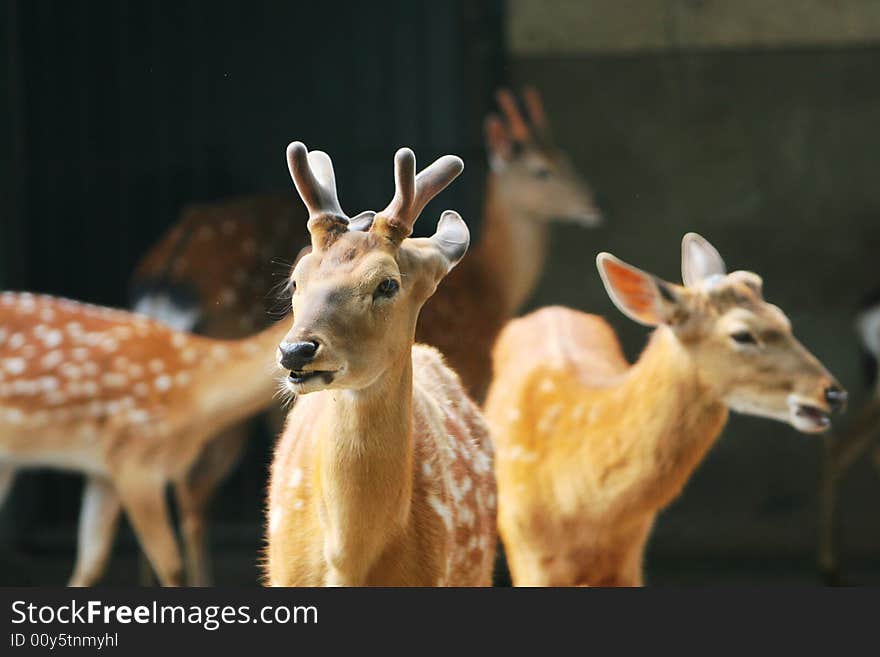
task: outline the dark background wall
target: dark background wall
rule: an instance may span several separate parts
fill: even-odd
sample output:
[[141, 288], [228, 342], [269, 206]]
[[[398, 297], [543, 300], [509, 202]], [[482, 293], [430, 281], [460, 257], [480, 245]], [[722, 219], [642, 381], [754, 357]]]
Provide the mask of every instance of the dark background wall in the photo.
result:
[[[636, 357], [647, 333], [614, 309], [601, 287], [592, 259], [602, 249], [674, 281], [679, 277], [679, 242], [684, 231], [698, 230], [716, 244], [731, 268], [751, 269], [764, 276], [766, 296], [787, 311], [799, 336], [854, 393], [854, 408], [864, 396], [851, 318], [858, 297], [878, 282], [880, 188], [873, 181], [880, 159], [880, 93], [876, 84], [880, 47], [833, 38], [752, 43], [725, 34], [764, 34], [760, 20], [741, 26], [732, 15], [688, 22], [692, 33], [668, 20], [660, 0], [646, 0], [642, 12], [619, 12], [615, 2], [484, 1], [335, 3], [267, 2], [11, 2], [3, 7], [4, 89], [2, 201], [0, 284], [115, 305], [124, 304], [127, 279], [138, 257], [189, 202], [291, 187], [282, 154], [287, 141], [301, 139], [334, 155], [343, 204], [350, 210], [376, 206], [390, 196], [390, 156], [399, 145], [412, 145], [423, 162], [445, 152], [460, 153], [467, 160], [467, 174], [444, 194], [444, 204], [461, 208], [477, 232], [484, 157], [480, 126], [495, 86], [504, 81], [533, 82], [542, 92], [559, 141], [592, 183], [608, 221], [596, 232], [558, 226], [547, 274], [531, 305], [560, 303], [603, 314], [618, 328], [630, 356]], [[650, 582], [718, 581], [725, 568], [738, 579], [810, 578], [817, 531], [820, 441], [769, 421], [735, 416], [680, 500], [660, 517], [649, 557]], [[71, 475], [31, 474], [22, 477], [0, 523], [0, 578], [19, 583], [64, 581], [71, 567], [79, 484]], [[253, 582], [261, 531], [261, 496], [271, 437], [252, 443], [246, 460], [218, 499], [214, 537], [217, 578], [220, 583]], [[876, 509], [880, 484], [867, 462], [856, 467], [844, 489], [844, 535], [846, 552], [876, 572], [880, 538]], [[568, 31], [575, 44], [597, 42], [598, 48], [542, 48], [534, 20], [543, 15]], [[133, 541], [126, 535], [119, 543], [110, 582], [132, 583]], [[868, 4], [850, 0], [845, 22], [850, 27], [872, 12]], [[717, 8], [720, 3], [667, 0], [679, 12]], [[805, 14], [800, 24], [833, 23], [828, 14]], [[655, 17], [662, 28], [638, 42]], [[512, 53], [504, 56], [504, 17]]]

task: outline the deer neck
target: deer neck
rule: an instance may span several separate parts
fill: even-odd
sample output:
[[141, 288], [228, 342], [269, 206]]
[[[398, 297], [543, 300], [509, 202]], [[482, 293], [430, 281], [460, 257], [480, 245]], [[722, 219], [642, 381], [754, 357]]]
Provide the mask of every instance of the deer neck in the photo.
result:
[[414, 440], [413, 435], [413, 395], [411, 350], [407, 349], [405, 355], [368, 388], [359, 390], [330, 390], [319, 393], [326, 396], [319, 450], [321, 494], [328, 510], [331, 534], [348, 534], [366, 518], [375, 524], [375, 530], [363, 529], [388, 534], [394, 525], [402, 526], [409, 514], [412, 492]]
[[501, 174], [490, 173], [488, 179], [480, 244], [472, 259], [487, 264], [503, 296], [504, 305], [508, 315], [515, 315], [528, 300], [538, 283], [542, 272], [547, 250], [548, 230], [547, 218], [535, 216], [518, 207], [500, 179]]
[[252, 336], [238, 340], [211, 340], [206, 347], [206, 354], [197, 383], [198, 401], [207, 425], [218, 429], [245, 419], [269, 406], [278, 391], [280, 371], [277, 367], [276, 358], [277, 345], [282, 341], [289, 328], [286, 322], [280, 321]]
[[[629, 502], [655, 512], [674, 499], [722, 430], [727, 418], [727, 410], [714, 391], [702, 381], [691, 357], [668, 327], [661, 326], [654, 333], [639, 359], [617, 385], [602, 391], [604, 398], [596, 400], [604, 406], [603, 415], [616, 424], [621, 435], [617, 436], [619, 449], [602, 449], [597, 452], [611, 461], [606, 465], [609, 472], [623, 461], [632, 464], [626, 488]], [[622, 427], [619, 418], [626, 418], [626, 427]], [[596, 459], [595, 451], [587, 458]]]

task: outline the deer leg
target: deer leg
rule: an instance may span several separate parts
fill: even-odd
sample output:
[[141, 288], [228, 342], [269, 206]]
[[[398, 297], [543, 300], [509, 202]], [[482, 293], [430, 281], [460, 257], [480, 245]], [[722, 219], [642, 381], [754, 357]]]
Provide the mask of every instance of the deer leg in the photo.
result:
[[1, 510], [12, 488], [17, 470], [12, 464], [0, 464], [0, 508]]
[[823, 469], [820, 493], [820, 531], [819, 562], [821, 573], [826, 585], [832, 586], [841, 584], [837, 542], [838, 534], [838, 519], [837, 515], [838, 505], [839, 481], [842, 472], [831, 439], [826, 439], [823, 461]]
[[118, 478], [117, 485], [122, 502], [141, 545], [154, 569], [162, 586], [176, 586], [181, 584], [183, 570], [179, 551], [164, 495], [164, 487], [162, 482], [152, 478], [139, 477], [137, 473], [127, 472]]
[[184, 479], [175, 485], [175, 492], [180, 518], [186, 565], [187, 583], [192, 586], [208, 586], [211, 582], [210, 555], [207, 538], [207, 520], [209, 508], [217, 489], [239, 460], [249, 431], [248, 424], [243, 424], [222, 433], [208, 444]]
[[839, 500], [839, 483], [848, 469], [865, 451], [876, 437], [877, 429], [880, 424], [880, 404], [872, 402], [864, 408], [850, 429], [842, 435], [826, 437], [824, 442], [823, 469], [820, 496], [821, 515], [820, 525], [819, 564], [825, 582], [829, 585], [837, 585], [841, 583], [840, 567], [837, 541], [839, 534], [838, 504]]
[[183, 543], [187, 584], [191, 586], [210, 586], [210, 577], [209, 556], [206, 544], [204, 509], [201, 504], [204, 500], [199, 498], [187, 481], [175, 483], [175, 495], [179, 511]]
[[87, 480], [83, 495], [78, 534], [77, 560], [69, 586], [90, 586], [97, 582], [103, 573], [110, 554], [121, 509], [120, 500], [111, 482], [99, 477], [91, 477]]

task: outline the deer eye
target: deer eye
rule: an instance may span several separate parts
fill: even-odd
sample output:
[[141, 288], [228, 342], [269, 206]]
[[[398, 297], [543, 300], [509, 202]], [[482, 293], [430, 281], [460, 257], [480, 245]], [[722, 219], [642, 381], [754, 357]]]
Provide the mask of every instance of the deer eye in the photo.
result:
[[395, 295], [399, 289], [399, 285], [398, 281], [392, 278], [387, 278], [379, 284], [373, 294], [374, 298], [389, 298]]
[[551, 175], [551, 170], [546, 167], [540, 167], [532, 170], [532, 175], [536, 178], [540, 180], [544, 180], [548, 179]]
[[730, 336], [733, 341], [739, 344], [746, 345], [757, 345], [757, 340], [751, 332], [744, 330], [732, 333]]

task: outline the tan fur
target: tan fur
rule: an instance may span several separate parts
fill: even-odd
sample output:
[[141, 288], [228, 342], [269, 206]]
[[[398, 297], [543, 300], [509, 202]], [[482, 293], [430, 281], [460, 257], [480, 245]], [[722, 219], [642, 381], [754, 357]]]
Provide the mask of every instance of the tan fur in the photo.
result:
[[[356, 546], [359, 552], [344, 555], [344, 573], [336, 573], [337, 583], [394, 586], [490, 586], [495, 544], [494, 516], [495, 490], [491, 475], [491, 449], [484, 421], [436, 350], [418, 344], [412, 351], [413, 384], [392, 392], [412, 395], [412, 430], [395, 436], [393, 419], [382, 423], [378, 417], [396, 413], [380, 400], [351, 400], [331, 391], [303, 396], [291, 412], [286, 429], [277, 446], [271, 474], [268, 518], [267, 583], [278, 586], [318, 586], [335, 582], [325, 551], [330, 536], [321, 509], [333, 505], [323, 513], [339, 517], [345, 533], [339, 540], [345, 547]], [[359, 436], [345, 431], [353, 425], [359, 426]], [[359, 425], [359, 417], [365, 418], [366, 426]]]
[[[787, 321], [778, 309], [763, 302], [751, 279], [737, 272], [705, 289], [673, 287], [679, 301], [662, 310], [670, 323], [659, 326], [636, 364], [627, 364], [613, 331], [602, 318], [563, 308], [546, 308], [511, 322], [502, 333], [494, 350], [494, 381], [484, 408], [496, 449], [496, 472], [499, 490], [499, 526], [515, 585], [641, 585], [644, 549], [657, 513], [675, 499], [726, 423], [727, 406], [783, 419], [791, 396], [827, 410], [823, 394], [835, 379], [791, 337]], [[731, 319], [748, 324], [754, 332], [776, 342], [753, 352], [740, 352], [728, 335]], [[662, 296], [644, 296], [635, 283], [621, 278], [615, 283], [632, 292], [633, 308], [646, 313], [663, 303]]]
[[[467, 249], [467, 227], [456, 213], [445, 211], [433, 238], [406, 239], [423, 206], [461, 171], [461, 160], [446, 155], [416, 176], [413, 152], [402, 148], [395, 157], [396, 196], [367, 231], [350, 231], [339, 210], [330, 158], [295, 141], [287, 150], [292, 176], [309, 209], [313, 251], [300, 260], [292, 275], [294, 322], [279, 351], [280, 362], [292, 367], [290, 392], [299, 396], [278, 443], [272, 466], [267, 521], [266, 583], [277, 586], [489, 586], [496, 545], [494, 480], [491, 447], [483, 417], [436, 349], [412, 344], [420, 308]], [[285, 345], [315, 345], [307, 360], [285, 360]], [[381, 294], [386, 284], [395, 284], [392, 292]]]
[[220, 430], [269, 405], [277, 385], [272, 355], [285, 327], [276, 326], [241, 342], [212, 340], [176, 331], [143, 316], [47, 296], [7, 292], [0, 295], [0, 460], [8, 467], [51, 467], [82, 472], [97, 483], [87, 493], [84, 519], [100, 529], [100, 537], [80, 532], [88, 553], [102, 563], [78, 564], [74, 584], [89, 584], [99, 576], [113, 536], [115, 500], [120, 498], [163, 584], [180, 582], [180, 561], [165, 507], [164, 484], [182, 481], [207, 442]]

